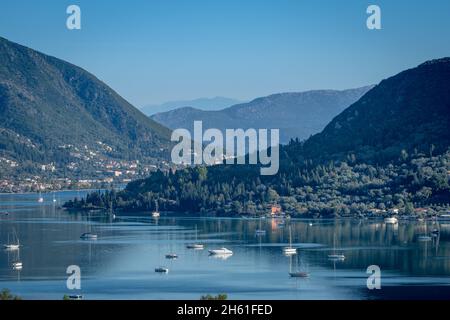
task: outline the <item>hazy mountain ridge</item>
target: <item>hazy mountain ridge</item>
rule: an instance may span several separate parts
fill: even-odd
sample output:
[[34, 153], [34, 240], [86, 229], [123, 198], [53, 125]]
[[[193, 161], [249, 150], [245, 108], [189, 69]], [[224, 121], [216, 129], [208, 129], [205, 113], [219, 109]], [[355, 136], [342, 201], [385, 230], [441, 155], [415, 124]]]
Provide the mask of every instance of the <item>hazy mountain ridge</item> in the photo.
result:
[[319, 90], [296, 93], [281, 93], [255, 99], [251, 102], [238, 104], [219, 111], [204, 111], [193, 108], [183, 108], [151, 116], [154, 120], [172, 129], [185, 128], [193, 132], [193, 121], [202, 120], [204, 128], [216, 128], [223, 130], [230, 128], [280, 129], [281, 142], [286, 143], [292, 138], [307, 139], [310, 135], [320, 132], [331, 119], [357, 100], [372, 87], [368, 87], [340, 91], [334, 90]]
[[141, 109], [143, 113], [150, 116], [159, 113], [171, 111], [179, 108], [190, 107], [206, 111], [220, 110], [242, 102], [235, 99], [223, 97], [215, 97], [213, 98], [201, 98], [190, 100], [171, 101], [156, 105], [150, 105], [146, 106]]

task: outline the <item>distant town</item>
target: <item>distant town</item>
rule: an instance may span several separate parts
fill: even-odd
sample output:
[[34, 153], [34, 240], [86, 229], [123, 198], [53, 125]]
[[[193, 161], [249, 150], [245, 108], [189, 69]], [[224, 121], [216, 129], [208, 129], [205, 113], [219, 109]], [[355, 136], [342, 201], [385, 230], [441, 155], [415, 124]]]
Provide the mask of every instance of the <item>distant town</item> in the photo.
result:
[[59, 165], [54, 162], [39, 164], [20, 163], [17, 161], [0, 156], [0, 193], [11, 193], [42, 192], [62, 190], [98, 188], [104, 188], [113, 185], [122, 185], [137, 179], [148, 177], [150, 173], [159, 169], [165, 171], [174, 168], [169, 161], [149, 159], [141, 160], [119, 160], [111, 158], [108, 154], [113, 151], [111, 147], [102, 142], [98, 141], [94, 147], [85, 145], [81, 147], [68, 144], [59, 146], [60, 150], [70, 154], [70, 161], [63, 165]]

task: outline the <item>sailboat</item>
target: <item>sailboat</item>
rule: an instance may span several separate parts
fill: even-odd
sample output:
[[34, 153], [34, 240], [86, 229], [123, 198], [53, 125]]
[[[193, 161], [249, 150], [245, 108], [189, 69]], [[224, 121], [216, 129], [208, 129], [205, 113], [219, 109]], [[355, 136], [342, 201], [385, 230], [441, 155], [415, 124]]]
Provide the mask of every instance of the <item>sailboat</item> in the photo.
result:
[[15, 230], [13, 232], [13, 242], [10, 241], [10, 236], [8, 233], [8, 243], [4, 245], [4, 248], [9, 251], [15, 251], [20, 249], [20, 243], [19, 239]]
[[283, 250], [284, 255], [288, 255], [287, 256], [291, 255], [295, 255], [297, 253], [297, 249], [292, 247], [292, 236], [291, 225], [289, 225], [289, 245], [288, 247], [284, 247]]
[[39, 196], [37, 202], [39, 203], [43, 203], [44, 202], [44, 198], [42, 196], [41, 192], [39, 192]]
[[295, 278], [305, 278], [309, 277], [309, 273], [305, 271], [302, 271], [298, 269], [298, 259], [300, 259], [300, 255], [298, 255], [297, 258], [297, 271], [292, 271], [292, 257], [290, 257], [290, 269], [289, 273], [290, 277]]
[[90, 214], [88, 214], [88, 219], [87, 223], [89, 223], [89, 232], [83, 233], [80, 237], [80, 239], [85, 240], [96, 240], [98, 239], [98, 235], [90, 232], [91, 228], [90, 219]]
[[345, 260], [345, 256], [342, 254], [340, 254], [336, 253], [336, 234], [334, 234], [333, 245], [333, 254], [328, 255], [328, 258], [333, 261], [341, 261]]
[[155, 211], [152, 212], [152, 217], [155, 218], [159, 218], [160, 216], [160, 212], [158, 210], [158, 203], [159, 202], [155, 201]]
[[187, 249], [202, 250], [204, 249], [204, 245], [202, 244], [197, 243], [198, 234], [197, 225], [195, 225], [195, 243], [191, 244], [188, 244], [186, 247]]
[[266, 234], [266, 230], [263, 230], [262, 227], [262, 218], [260, 218], [259, 221], [259, 227], [255, 232], [255, 233], [257, 236], [261, 236]]
[[55, 195], [55, 192], [53, 192], [53, 201], [52, 199], [53, 203], [55, 203], [57, 202]]

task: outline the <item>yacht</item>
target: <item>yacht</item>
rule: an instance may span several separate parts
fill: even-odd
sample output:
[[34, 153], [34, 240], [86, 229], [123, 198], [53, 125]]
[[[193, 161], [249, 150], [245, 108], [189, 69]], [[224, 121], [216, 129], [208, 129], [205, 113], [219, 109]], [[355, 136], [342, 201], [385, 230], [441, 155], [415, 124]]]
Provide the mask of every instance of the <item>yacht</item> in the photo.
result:
[[165, 267], [157, 267], [159, 268], [155, 268], [155, 272], [158, 273], [168, 273], [169, 271], [169, 269]]
[[85, 233], [81, 235], [80, 238], [84, 240], [96, 240], [98, 239], [98, 235], [91, 233]]
[[233, 253], [232, 251], [226, 248], [221, 248], [219, 249], [209, 250], [210, 255], [232, 255]]
[[297, 253], [297, 249], [292, 247], [292, 236], [291, 227], [289, 224], [289, 247], [284, 247], [283, 250], [284, 255], [295, 255]]
[[388, 224], [396, 224], [398, 223], [398, 219], [395, 217], [386, 217], [384, 220], [385, 223]]

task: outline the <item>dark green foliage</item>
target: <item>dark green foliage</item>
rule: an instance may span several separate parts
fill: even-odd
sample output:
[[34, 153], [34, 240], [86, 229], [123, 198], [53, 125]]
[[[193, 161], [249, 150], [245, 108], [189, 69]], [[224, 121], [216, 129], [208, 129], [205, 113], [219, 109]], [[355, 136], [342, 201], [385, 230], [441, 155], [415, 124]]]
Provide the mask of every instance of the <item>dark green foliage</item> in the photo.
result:
[[229, 215], [238, 214], [268, 214], [271, 205], [280, 205], [285, 212], [295, 215], [324, 216], [328, 217], [357, 215], [372, 209], [385, 209], [399, 208], [403, 214], [411, 214], [418, 206], [432, 206], [442, 208], [450, 203], [449, 179], [450, 175], [450, 135], [450, 58], [429, 62], [384, 81], [332, 121], [322, 133], [304, 142], [292, 141], [280, 150], [281, 164], [279, 173], [275, 176], [260, 177], [258, 166], [223, 165], [205, 168], [199, 167], [168, 173], [157, 172], [147, 179], [131, 182], [125, 190], [117, 194], [115, 202], [119, 208], [126, 210], [151, 210], [155, 200], [159, 201], [161, 210], [193, 213]]

